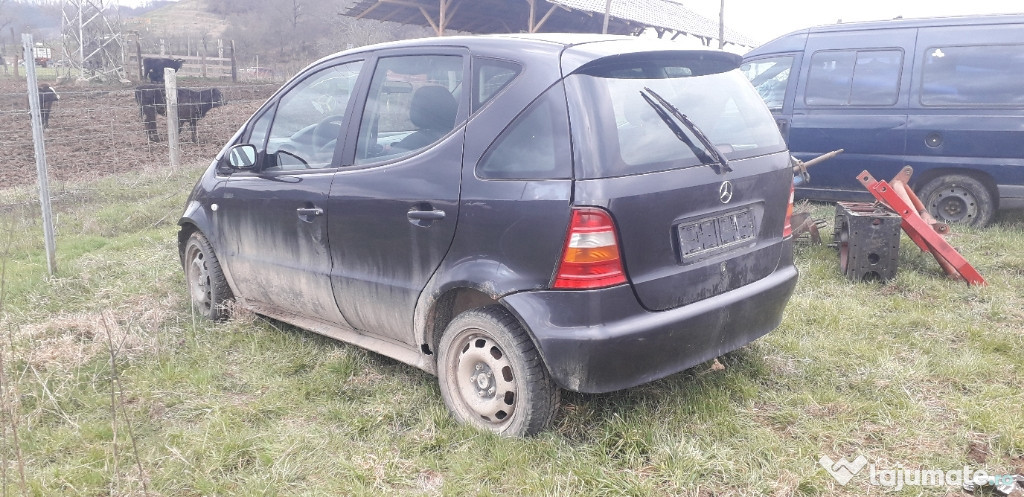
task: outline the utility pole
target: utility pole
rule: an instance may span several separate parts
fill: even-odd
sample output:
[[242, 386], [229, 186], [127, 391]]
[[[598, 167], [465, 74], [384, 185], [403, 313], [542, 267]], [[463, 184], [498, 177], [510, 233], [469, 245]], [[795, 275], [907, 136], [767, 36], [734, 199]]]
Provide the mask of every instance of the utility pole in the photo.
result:
[[63, 59], [71, 64], [67, 70], [77, 72], [78, 78], [84, 80], [107, 76], [122, 80], [124, 76], [124, 49], [122, 43], [123, 37], [118, 9], [120, 0], [62, 0], [62, 25]]
[[724, 20], [725, 0], [720, 0], [719, 30], [719, 49], [723, 49], [725, 44], [725, 40], [724, 39], [725, 35]]
[[607, 34], [608, 32], [609, 19], [610, 15], [610, 11], [612, 0], [606, 0], [605, 12], [604, 16], [602, 34]]

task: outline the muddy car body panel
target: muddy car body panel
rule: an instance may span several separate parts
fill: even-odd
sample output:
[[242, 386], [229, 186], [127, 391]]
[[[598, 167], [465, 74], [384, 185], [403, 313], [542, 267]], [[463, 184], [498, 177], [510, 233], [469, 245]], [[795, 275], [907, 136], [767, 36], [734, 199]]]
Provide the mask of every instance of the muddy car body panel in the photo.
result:
[[322, 59], [292, 78], [244, 125], [197, 184], [180, 223], [179, 242], [194, 301], [233, 299], [257, 312], [388, 355], [440, 376], [443, 397], [457, 418], [501, 433], [528, 434], [544, 424], [529, 413], [550, 403], [551, 386], [587, 392], [618, 390], [660, 378], [740, 347], [777, 326], [797, 278], [787, 226], [792, 184], [787, 151], [768, 110], [737, 70], [740, 58], [723, 52], [680, 50], [670, 43], [601, 35], [511, 35], [414, 40], [357, 49]]

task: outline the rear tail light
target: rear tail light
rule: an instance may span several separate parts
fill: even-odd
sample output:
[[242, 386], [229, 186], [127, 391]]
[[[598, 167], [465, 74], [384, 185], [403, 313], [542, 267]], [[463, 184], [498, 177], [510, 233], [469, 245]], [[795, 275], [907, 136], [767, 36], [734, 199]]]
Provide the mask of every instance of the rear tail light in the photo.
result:
[[586, 207], [573, 209], [562, 257], [552, 287], [560, 289], [591, 289], [607, 287], [625, 283], [626, 279], [621, 260], [621, 255], [614, 222], [609, 214], [601, 208]]
[[794, 199], [794, 185], [791, 184], [791, 189], [789, 195], [789, 199], [784, 223], [783, 232], [783, 237], [786, 238], [792, 236], [792, 225], [791, 223], [794, 206], [793, 207]]

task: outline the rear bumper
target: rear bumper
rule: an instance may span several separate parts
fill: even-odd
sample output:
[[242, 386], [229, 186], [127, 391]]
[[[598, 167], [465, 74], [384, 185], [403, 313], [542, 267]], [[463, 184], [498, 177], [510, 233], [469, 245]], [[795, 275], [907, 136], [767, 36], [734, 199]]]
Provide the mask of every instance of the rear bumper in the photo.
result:
[[535, 339], [539, 351], [555, 382], [562, 388], [587, 393], [602, 393], [631, 387], [665, 377], [741, 347], [772, 330], [781, 322], [783, 311], [796, 284], [797, 272], [792, 259], [792, 243], [786, 241], [782, 259], [776, 270], [766, 277], [732, 291], [673, 309], [654, 312], [645, 310], [639, 303], [629, 285], [591, 291], [545, 291], [523, 292], [507, 296], [501, 300], [518, 317]]

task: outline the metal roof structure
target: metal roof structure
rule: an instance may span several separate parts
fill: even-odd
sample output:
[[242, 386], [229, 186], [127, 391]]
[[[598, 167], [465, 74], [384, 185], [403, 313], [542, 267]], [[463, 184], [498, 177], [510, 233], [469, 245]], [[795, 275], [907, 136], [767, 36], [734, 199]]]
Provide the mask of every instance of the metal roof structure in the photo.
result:
[[[342, 14], [353, 17], [379, 20], [431, 27], [439, 37], [449, 30], [480, 34], [556, 32], [589, 33], [602, 33], [607, 0], [358, 0]], [[719, 38], [718, 20], [705, 17], [691, 10], [677, 0], [611, 0], [607, 33], [638, 35], [647, 28], [655, 29], [659, 37], [689, 35], [700, 38], [706, 46]], [[725, 42], [748, 47], [757, 46], [755, 41], [733, 30], [725, 28]]]

